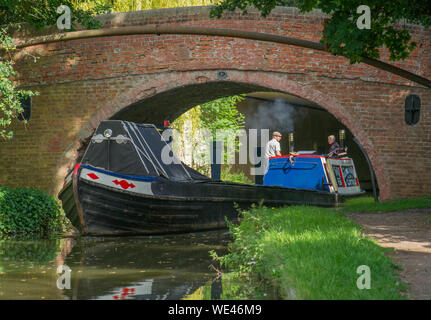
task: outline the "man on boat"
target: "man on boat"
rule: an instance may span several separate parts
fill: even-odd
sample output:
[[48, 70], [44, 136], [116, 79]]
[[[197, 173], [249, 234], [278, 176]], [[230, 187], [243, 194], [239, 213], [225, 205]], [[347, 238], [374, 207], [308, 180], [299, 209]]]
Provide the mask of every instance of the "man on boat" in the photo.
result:
[[266, 144], [265, 149], [265, 156], [263, 160], [264, 170], [264, 174], [266, 173], [268, 166], [269, 159], [270, 157], [281, 156], [281, 150], [279, 141], [281, 140], [282, 136], [279, 132], [275, 131], [272, 136], [273, 136], [272, 140], [271, 140]]
[[279, 141], [281, 140], [282, 136], [279, 132], [275, 131], [274, 133], [273, 131], [273, 138], [266, 144], [265, 151], [265, 157], [268, 158], [277, 156], [281, 156], [281, 150]]
[[340, 148], [339, 144], [335, 141], [335, 137], [334, 135], [330, 135], [329, 137], [328, 135], [328, 144], [330, 145], [329, 150], [329, 152], [330, 154], [336, 152]]
[[347, 149], [346, 145], [343, 149], [335, 140], [335, 136], [334, 135], [330, 135], [328, 138], [328, 142], [330, 146], [328, 156], [330, 157], [334, 156], [334, 155], [338, 157], [345, 156], [347, 153]]

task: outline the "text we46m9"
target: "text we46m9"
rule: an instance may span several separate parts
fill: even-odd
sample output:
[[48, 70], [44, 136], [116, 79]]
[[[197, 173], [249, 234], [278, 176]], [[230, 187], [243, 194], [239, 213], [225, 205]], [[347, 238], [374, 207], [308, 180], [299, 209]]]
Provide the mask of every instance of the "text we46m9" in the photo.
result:
[[240, 314], [238, 315], [245, 314], [243, 315], [250, 314], [259, 315], [262, 311], [262, 309], [260, 305], [229, 305], [226, 304], [222, 305], [212, 305], [213, 313], [214, 314], [226, 315], [231, 314]]

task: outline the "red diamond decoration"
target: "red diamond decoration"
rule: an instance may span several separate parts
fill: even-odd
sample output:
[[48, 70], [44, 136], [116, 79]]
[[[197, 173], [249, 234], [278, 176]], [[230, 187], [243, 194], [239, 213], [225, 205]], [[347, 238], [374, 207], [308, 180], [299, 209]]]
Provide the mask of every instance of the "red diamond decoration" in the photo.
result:
[[87, 174], [91, 179], [96, 180], [100, 178], [96, 175], [97, 174], [92, 173], [88, 173], [90, 174]]
[[113, 183], [117, 184], [115, 185], [119, 185], [124, 189], [128, 189], [130, 186], [130, 188], [134, 188], [136, 187], [132, 182], [131, 184], [129, 183], [125, 180], [117, 181], [119, 180], [114, 180]]

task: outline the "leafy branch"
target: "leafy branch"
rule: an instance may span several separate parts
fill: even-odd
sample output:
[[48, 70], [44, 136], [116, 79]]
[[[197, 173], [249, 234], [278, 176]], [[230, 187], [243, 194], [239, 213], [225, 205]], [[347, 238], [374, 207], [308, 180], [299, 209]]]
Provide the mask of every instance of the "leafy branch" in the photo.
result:
[[[0, 137], [4, 139], [11, 139], [13, 136], [13, 131], [9, 129], [14, 119], [24, 112], [20, 102], [29, 97], [39, 94], [30, 90], [23, 90], [18, 88], [13, 80], [17, 73], [14, 69], [14, 63], [11, 54], [16, 49], [14, 45], [14, 41], [11, 35], [13, 31], [19, 29], [23, 23], [42, 29], [47, 26], [56, 24], [58, 17], [57, 8], [61, 5], [67, 5], [72, 10], [71, 21], [72, 19], [71, 31], [76, 29], [77, 24], [81, 24], [85, 28], [92, 29], [99, 28], [101, 23], [94, 18], [93, 15], [108, 12], [112, 6], [98, 0], [94, 1], [92, 10], [83, 10], [77, 6], [82, 1], [70, 0], [47, 0], [43, 1], [25, 0], [0, 0], [0, 20], [4, 26], [0, 28]], [[24, 118], [23, 123], [28, 123]]]
[[[4, 52], [2, 56], [0, 56], [0, 137], [4, 139], [11, 139], [13, 136], [13, 132], [7, 128], [11, 125], [13, 119], [17, 118], [20, 113], [22, 115], [23, 110], [21, 106], [21, 101], [38, 93], [33, 91], [17, 89], [13, 81], [11, 80], [17, 73], [13, 68], [13, 61], [11, 58], [10, 54], [15, 48], [13, 44], [13, 39], [8, 34], [6, 28], [0, 28], [0, 46], [3, 48]], [[24, 124], [26, 124], [27, 120], [23, 120]]]
[[[256, 7], [265, 18], [277, 6], [295, 6], [302, 12], [308, 12], [314, 9], [320, 9], [325, 13], [331, 16], [323, 25], [324, 30], [320, 41], [325, 44], [329, 52], [349, 58], [351, 63], [361, 62], [363, 57], [380, 59], [380, 47], [386, 47], [390, 54], [390, 61], [405, 60], [418, 45], [413, 41], [411, 35], [405, 23], [417, 24], [429, 29], [431, 25], [431, 7], [428, 0], [342, 0], [338, 1], [328, 0], [223, 0], [211, 10], [211, 16], [220, 18], [225, 11], [241, 10], [244, 14], [247, 13], [247, 6]], [[358, 29], [356, 22], [360, 15], [356, 11], [361, 4], [369, 6], [371, 13], [371, 29]]]

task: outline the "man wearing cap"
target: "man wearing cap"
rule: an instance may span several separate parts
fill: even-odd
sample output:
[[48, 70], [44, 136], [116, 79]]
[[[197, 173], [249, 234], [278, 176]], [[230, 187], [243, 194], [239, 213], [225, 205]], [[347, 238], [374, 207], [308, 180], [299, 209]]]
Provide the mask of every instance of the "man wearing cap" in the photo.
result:
[[279, 132], [275, 131], [274, 133], [273, 131], [273, 139], [268, 142], [265, 147], [265, 156], [262, 162], [263, 174], [263, 175], [266, 174], [268, 167], [269, 159], [270, 157], [281, 156], [281, 150], [279, 141], [281, 140], [282, 136]]
[[273, 131], [273, 139], [269, 141], [266, 145], [265, 150], [265, 157], [268, 158], [277, 156], [281, 156], [281, 150], [279, 141], [281, 140], [282, 136], [279, 132], [275, 131], [274, 133]]

